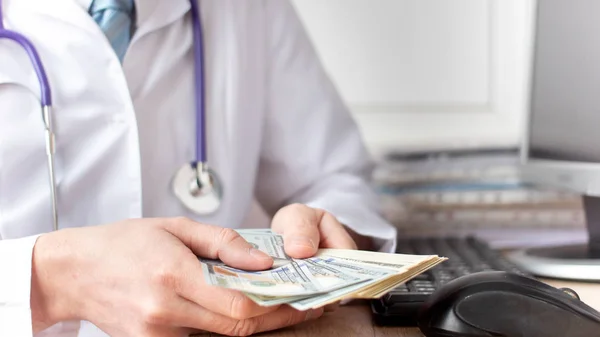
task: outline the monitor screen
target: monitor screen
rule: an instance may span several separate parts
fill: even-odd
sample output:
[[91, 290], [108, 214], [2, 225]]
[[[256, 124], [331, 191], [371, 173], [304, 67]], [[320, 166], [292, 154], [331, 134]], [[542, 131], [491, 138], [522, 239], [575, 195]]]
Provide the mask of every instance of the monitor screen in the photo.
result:
[[531, 111], [529, 127], [529, 158], [534, 159], [600, 163], [600, 0], [539, 0], [536, 17], [531, 102]]

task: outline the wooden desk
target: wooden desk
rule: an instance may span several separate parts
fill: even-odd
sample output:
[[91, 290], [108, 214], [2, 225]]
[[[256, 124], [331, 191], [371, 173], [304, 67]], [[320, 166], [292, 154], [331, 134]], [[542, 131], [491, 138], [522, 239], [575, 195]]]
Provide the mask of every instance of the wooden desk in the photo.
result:
[[[294, 337], [311, 337], [315, 336], [340, 337], [369, 336], [386, 337], [398, 336], [399, 337], [424, 337], [417, 328], [398, 328], [373, 326], [370, 309], [365, 302], [357, 302], [339, 308], [336, 312], [328, 314], [315, 321], [309, 322], [293, 327], [277, 331], [256, 335], [262, 337], [271, 336]], [[576, 291], [584, 302], [600, 311], [600, 284], [587, 284], [571, 282], [555, 281], [543, 280], [553, 286], [558, 288], [567, 287]]]

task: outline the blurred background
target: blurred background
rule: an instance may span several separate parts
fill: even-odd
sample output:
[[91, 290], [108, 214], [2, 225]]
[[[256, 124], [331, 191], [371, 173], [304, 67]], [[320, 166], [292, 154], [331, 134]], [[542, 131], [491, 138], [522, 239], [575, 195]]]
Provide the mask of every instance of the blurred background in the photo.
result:
[[374, 178], [385, 216], [399, 228], [401, 235], [476, 233], [498, 248], [584, 242], [586, 238], [579, 195], [525, 184], [520, 180], [519, 153], [527, 118], [534, 2], [530, 0], [326, 0], [295, 0], [294, 4], [326, 69], [357, 120], [364, 138], [378, 165]]

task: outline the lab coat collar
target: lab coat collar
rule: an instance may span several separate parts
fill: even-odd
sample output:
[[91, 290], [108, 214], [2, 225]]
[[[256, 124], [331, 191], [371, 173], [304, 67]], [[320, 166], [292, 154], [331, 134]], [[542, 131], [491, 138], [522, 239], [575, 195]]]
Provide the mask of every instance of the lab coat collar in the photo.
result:
[[[28, 10], [33, 11], [39, 14], [52, 16], [63, 21], [97, 34], [99, 30], [97, 25], [89, 15], [88, 10], [92, 0], [9, 0], [6, 7], [14, 5], [19, 6], [26, 6]], [[177, 20], [190, 10], [189, 0], [135, 0], [137, 17], [137, 27], [134, 39], [165, 26]]]
[[[137, 16], [136, 23], [136, 35], [140, 36], [164, 26], [178, 19], [190, 9], [189, 0], [135, 0], [136, 16]], [[88, 11], [93, 0], [75, 0], [87, 11]]]
[[135, 34], [133, 38], [135, 40], [150, 32], [154, 31], [178, 20], [190, 10], [191, 6], [188, 0], [135, 0], [137, 20], [137, 25]]

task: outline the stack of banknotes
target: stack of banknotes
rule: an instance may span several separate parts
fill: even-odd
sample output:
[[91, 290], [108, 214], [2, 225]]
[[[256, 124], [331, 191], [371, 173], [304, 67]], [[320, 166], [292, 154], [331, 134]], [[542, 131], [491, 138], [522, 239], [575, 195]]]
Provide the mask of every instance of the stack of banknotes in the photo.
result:
[[287, 304], [298, 310], [314, 309], [343, 300], [361, 298], [365, 299], [378, 298], [408, 280], [444, 261], [446, 258], [435, 255], [406, 255], [342, 249], [320, 249], [314, 257], [303, 259], [292, 259], [284, 252], [283, 237], [267, 229], [246, 229], [237, 231], [256, 248], [270, 255], [274, 260], [273, 268], [263, 271], [246, 271], [230, 267], [218, 260], [200, 259], [205, 279], [208, 284], [241, 291], [260, 306], [270, 306]]

